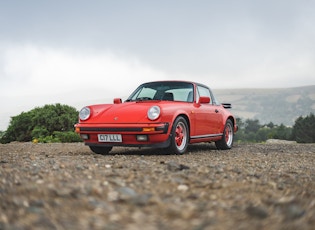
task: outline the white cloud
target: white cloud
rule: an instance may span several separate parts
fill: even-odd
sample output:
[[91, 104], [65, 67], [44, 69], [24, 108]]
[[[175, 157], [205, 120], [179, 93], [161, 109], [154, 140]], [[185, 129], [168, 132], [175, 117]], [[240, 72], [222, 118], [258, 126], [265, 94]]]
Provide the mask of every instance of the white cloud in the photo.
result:
[[15, 84], [14, 90], [1, 86], [7, 95], [16, 95], [17, 91], [20, 94], [43, 95], [63, 93], [78, 89], [89, 92], [89, 90], [100, 89], [116, 92], [120, 92], [131, 88], [144, 79], [156, 79], [167, 78], [166, 74], [156, 70], [146, 65], [135, 58], [121, 58], [109, 52], [100, 54], [84, 53], [68, 50], [58, 50], [47, 47], [42, 47], [28, 45], [24, 46], [12, 47], [4, 49], [4, 76], [7, 84]]
[[141, 82], [166, 79], [175, 79], [190, 80], [206, 84], [213, 88], [237, 88], [250, 87], [254, 88], [275, 87], [290, 87], [313, 84], [315, 70], [313, 54], [308, 54], [286, 45], [286, 53], [276, 48], [270, 53], [261, 49], [260, 55], [256, 55], [248, 50], [243, 53], [237, 47], [228, 54], [223, 52], [222, 57], [208, 62], [214, 66], [208, 71], [201, 71], [195, 74], [183, 72], [179, 69], [171, 74], [166, 71], [154, 68], [136, 57], [117, 54], [109, 51], [105, 52], [80, 51], [73, 49], [59, 49], [31, 44], [27, 45], [5, 44], [0, 44], [0, 96], [4, 106], [3, 111], [0, 115], [0, 130], [5, 130], [9, 122], [9, 117], [45, 104], [59, 103], [71, 105], [79, 109], [86, 104], [97, 103], [111, 103], [114, 97], [127, 97]]
[[46, 104], [59, 103], [72, 105], [78, 108], [86, 104], [95, 103], [111, 103], [114, 97], [126, 97], [141, 83], [145, 81], [164, 79], [168, 78], [167, 74], [154, 69], [138, 60], [137, 58], [127, 57], [122, 58], [109, 52], [105, 53], [83, 53], [71, 50], [54, 49], [49, 47], [42, 47], [31, 45], [25, 45], [23, 46], [9, 46], [0, 48], [1, 52], [1, 75], [0, 96], [5, 102], [5, 108], [6, 114], [2, 113], [1, 117], [0, 130], [6, 129], [9, 120], [9, 116], [14, 116], [23, 111], [27, 111], [35, 107], [42, 106]]

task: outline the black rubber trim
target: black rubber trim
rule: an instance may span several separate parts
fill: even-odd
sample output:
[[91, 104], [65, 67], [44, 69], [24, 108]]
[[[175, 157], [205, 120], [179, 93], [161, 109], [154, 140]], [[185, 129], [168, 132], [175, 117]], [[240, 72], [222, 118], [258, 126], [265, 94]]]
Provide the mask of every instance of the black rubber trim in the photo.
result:
[[[84, 132], [88, 131], [93, 132], [142, 132], [143, 128], [144, 127], [122, 127], [118, 128], [112, 127], [81, 127], [80, 130], [80, 132]], [[164, 123], [164, 126], [158, 127], [157, 126], [156, 131], [163, 131], [163, 133], [167, 133], [169, 127], [169, 123]]]
[[131, 132], [140, 132], [142, 131], [142, 127], [132, 127], [128, 128], [130, 127], [118, 128], [105, 128], [101, 127], [103, 128], [95, 127], [82, 127], [81, 126], [80, 131], [93, 131], [97, 132], [101, 131], [114, 132], [122, 132], [126, 131]]

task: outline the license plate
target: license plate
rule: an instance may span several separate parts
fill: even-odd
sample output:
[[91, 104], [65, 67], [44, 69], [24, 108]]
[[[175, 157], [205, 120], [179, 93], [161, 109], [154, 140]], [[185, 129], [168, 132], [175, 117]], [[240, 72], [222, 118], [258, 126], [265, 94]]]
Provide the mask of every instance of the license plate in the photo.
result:
[[101, 142], [122, 142], [122, 138], [121, 134], [98, 134], [98, 141]]

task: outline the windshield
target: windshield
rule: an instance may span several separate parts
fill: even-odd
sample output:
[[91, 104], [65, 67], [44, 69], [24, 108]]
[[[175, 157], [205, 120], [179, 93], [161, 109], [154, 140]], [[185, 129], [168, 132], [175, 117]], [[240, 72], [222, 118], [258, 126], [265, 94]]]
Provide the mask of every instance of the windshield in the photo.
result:
[[176, 101], [193, 102], [193, 85], [192, 83], [182, 82], [150, 82], [152, 83], [147, 83], [143, 84], [136, 89], [126, 101], [152, 100], [161, 100]]

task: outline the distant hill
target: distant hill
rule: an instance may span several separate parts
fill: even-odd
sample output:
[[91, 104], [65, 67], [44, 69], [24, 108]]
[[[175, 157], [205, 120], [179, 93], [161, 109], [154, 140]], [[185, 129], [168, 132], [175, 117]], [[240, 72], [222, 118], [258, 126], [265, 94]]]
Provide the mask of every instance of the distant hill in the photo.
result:
[[232, 111], [235, 115], [237, 117], [244, 119], [258, 119], [262, 125], [271, 122], [275, 124], [283, 124], [291, 127], [295, 122], [296, 118], [300, 116], [305, 116], [311, 113], [315, 114], [315, 85], [310, 86], [291, 88], [263, 89], [212, 89], [216, 97], [221, 103], [226, 102], [232, 103]]

